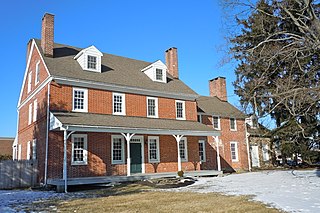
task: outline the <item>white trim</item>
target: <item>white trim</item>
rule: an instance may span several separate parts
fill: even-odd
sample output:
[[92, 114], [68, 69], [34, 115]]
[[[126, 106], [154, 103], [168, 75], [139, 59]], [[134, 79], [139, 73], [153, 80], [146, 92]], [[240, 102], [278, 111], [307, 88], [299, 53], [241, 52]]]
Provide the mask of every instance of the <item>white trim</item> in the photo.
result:
[[[88, 151], [87, 151], [88, 149], [87, 142], [88, 144], [87, 139], [87, 134], [72, 134], [71, 137], [72, 146], [71, 159], [71, 165], [86, 165], [88, 164], [87, 155]], [[77, 138], [75, 137], [80, 138], [84, 138], [84, 142], [83, 155], [83, 161], [74, 161], [74, 138]]]
[[[185, 101], [179, 100], [175, 100], [175, 104], [176, 118], [178, 120], [186, 120], [186, 114], [185, 105]], [[177, 117], [177, 112], [178, 114], [177, 107], [177, 103], [182, 103], [182, 108], [183, 112], [182, 113], [182, 117]]]
[[[159, 140], [159, 136], [148, 136], [148, 162], [151, 163], [159, 163], [160, 161], [160, 151]], [[153, 160], [154, 159], [150, 159], [150, 140], [156, 140], [156, 144], [157, 148], [156, 150], [157, 154], [157, 159]]]
[[35, 139], [33, 139], [32, 144], [32, 159], [35, 160], [37, 159], [37, 140]]
[[32, 117], [33, 107], [32, 109], [33, 103], [31, 103], [29, 104], [28, 115], [28, 124], [29, 126], [32, 122]]
[[[147, 117], [156, 118], [158, 118], [158, 98], [154, 97], [147, 97]], [[149, 107], [148, 103], [149, 103], [148, 101], [150, 100], [154, 100], [155, 102], [155, 115], [149, 115]]]
[[28, 76], [27, 92], [28, 95], [31, 91], [32, 89], [32, 71], [29, 71]]
[[[111, 164], [124, 164], [125, 162], [124, 157], [125, 159], [124, 152], [125, 147], [124, 144], [124, 137], [120, 135], [111, 135]], [[113, 143], [113, 139], [120, 139], [121, 141], [121, 159], [123, 160], [113, 160], [113, 148], [114, 144]]]
[[27, 143], [27, 149], [26, 160], [30, 160], [31, 158], [31, 143], [29, 140]]
[[[212, 124], [213, 128], [217, 130], [221, 130], [220, 120], [220, 116], [216, 115], [212, 115]], [[216, 129], [214, 126], [214, 117], [218, 118], [218, 126]]]
[[39, 68], [40, 64], [40, 60], [36, 63], [35, 74], [35, 85], [37, 85], [39, 83], [40, 79], [40, 66]]
[[38, 103], [36, 98], [33, 103], [33, 121], [34, 123], [37, 119], [38, 111]]
[[[203, 151], [202, 149], [203, 155], [203, 160], [199, 159], [201, 163], [202, 162], [206, 162], [206, 141], [202, 139], [203, 140], [199, 140], [198, 143], [199, 145], [201, 143], [203, 147]], [[199, 153], [199, 157], [200, 159], [200, 155]], [[200, 154], [200, 149], [199, 152]]]
[[[229, 118], [230, 130], [233, 131], [237, 131], [237, 122], [236, 118], [232, 117]], [[232, 129], [231, 126], [231, 119], [234, 119], [234, 127], [236, 128]]]
[[[140, 172], [145, 173], [145, 166], [144, 151], [144, 137], [142, 136], [133, 136], [132, 138], [131, 136], [130, 143], [140, 143], [141, 145], [141, 165], [142, 171]], [[140, 141], [141, 142], [131, 141], [133, 139], [139, 139]], [[131, 161], [130, 162], [131, 164]]]
[[185, 157], [186, 158], [182, 158], [181, 156], [181, 162], [187, 162], [188, 160], [188, 151], [187, 142], [187, 138], [186, 137], [182, 137], [179, 142], [179, 146], [180, 148], [180, 144], [183, 140], [185, 148], [184, 147]]
[[[230, 142], [230, 150], [231, 158], [232, 162], [238, 162], [239, 160], [239, 156], [238, 151], [239, 153], [238, 146], [238, 142], [231, 141], [233, 142]], [[236, 159], [233, 159], [232, 156], [232, 150], [231, 149], [232, 145], [231, 144], [235, 144], [235, 155]]]
[[[112, 109], [113, 115], [126, 115], [126, 105], [125, 94], [123, 93], [115, 93], [115, 91], [112, 95]], [[121, 112], [115, 112], [114, 109], [115, 111], [114, 106], [114, 97], [116, 96], [121, 96]]]
[[[72, 100], [72, 111], [75, 112], [88, 112], [88, 90], [84, 88], [79, 88], [73, 87]], [[75, 109], [74, 100], [75, 98], [74, 93], [75, 95], [75, 91], [80, 91], [84, 93], [84, 96], [83, 109]]]
[[18, 160], [22, 160], [22, 144], [19, 144], [18, 147]]

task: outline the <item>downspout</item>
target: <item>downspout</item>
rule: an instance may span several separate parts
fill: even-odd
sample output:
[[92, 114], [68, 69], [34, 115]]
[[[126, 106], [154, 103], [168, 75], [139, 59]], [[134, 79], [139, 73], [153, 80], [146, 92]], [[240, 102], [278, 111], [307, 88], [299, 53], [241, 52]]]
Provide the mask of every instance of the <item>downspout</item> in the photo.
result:
[[47, 185], [47, 181], [48, 165], [48, 139], [50, 120], [49, 122], [50, 118], [50, 87], [51, 81], [49, 81], [48, 86], [47, 103], [47, 125], [46, 136], [45, 153], [45, 173], [44, 182], [45, 186]]
[[245, 124], [245, 135], [246, 139], [245, 137], [247, 149], [248, 163], [249, 170], [251, 173], [252, 169], [251, 164], [250, 153], [249, 142], [249, 138], [250, 134], [248, 133], [246, 121]]

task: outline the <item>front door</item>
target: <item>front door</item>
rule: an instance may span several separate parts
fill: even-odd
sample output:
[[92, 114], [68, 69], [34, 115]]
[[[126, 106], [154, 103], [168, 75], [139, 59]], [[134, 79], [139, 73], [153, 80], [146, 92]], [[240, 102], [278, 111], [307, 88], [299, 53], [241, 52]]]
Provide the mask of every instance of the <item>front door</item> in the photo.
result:
[[251, 153], [252, 163], [252, 167], [260, 167], [259, 157], [258, 146], [256, 145], [252, 145], [251, 148]]
[[131, 166], [131, 173], [142, 173], [142, 158], [141, 147], [141, 143], [130, 143], [130, 148]]

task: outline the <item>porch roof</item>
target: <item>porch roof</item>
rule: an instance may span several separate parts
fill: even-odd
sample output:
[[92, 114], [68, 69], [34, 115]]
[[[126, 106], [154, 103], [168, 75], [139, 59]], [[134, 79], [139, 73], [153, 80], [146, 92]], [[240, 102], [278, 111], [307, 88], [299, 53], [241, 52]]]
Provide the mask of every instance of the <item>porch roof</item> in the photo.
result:
[[69, 131], [94, 132], [105, 132], [124, 133], [147, 134], [170, 135], [178, 135], [201, 136], [219, 136], [220, 132], [216, 131], [205, 125], [195, 121], [191, 121], [168, 119], [136, 117], [113, 115], [87, 113], [65, 112], [50, 112], [50, 130], [66, 129]]

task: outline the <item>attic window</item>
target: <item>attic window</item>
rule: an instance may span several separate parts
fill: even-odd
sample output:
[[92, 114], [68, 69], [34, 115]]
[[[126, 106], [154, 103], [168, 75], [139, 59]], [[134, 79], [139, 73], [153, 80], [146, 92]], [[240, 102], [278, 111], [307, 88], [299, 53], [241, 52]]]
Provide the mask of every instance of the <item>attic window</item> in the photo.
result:
[[163, 81], [163, 70], [162, 69], [158, 69], [157, 67], [156, 72], [156, 80], [161, 81]]
[[89, 55], [88, 54], [87, 60], [88, 58], [87, 63], [87, 67], [88, 69], [92, 69], [96, 70], [97, 68], [96, 69], [97, 65], [97, 57]]

